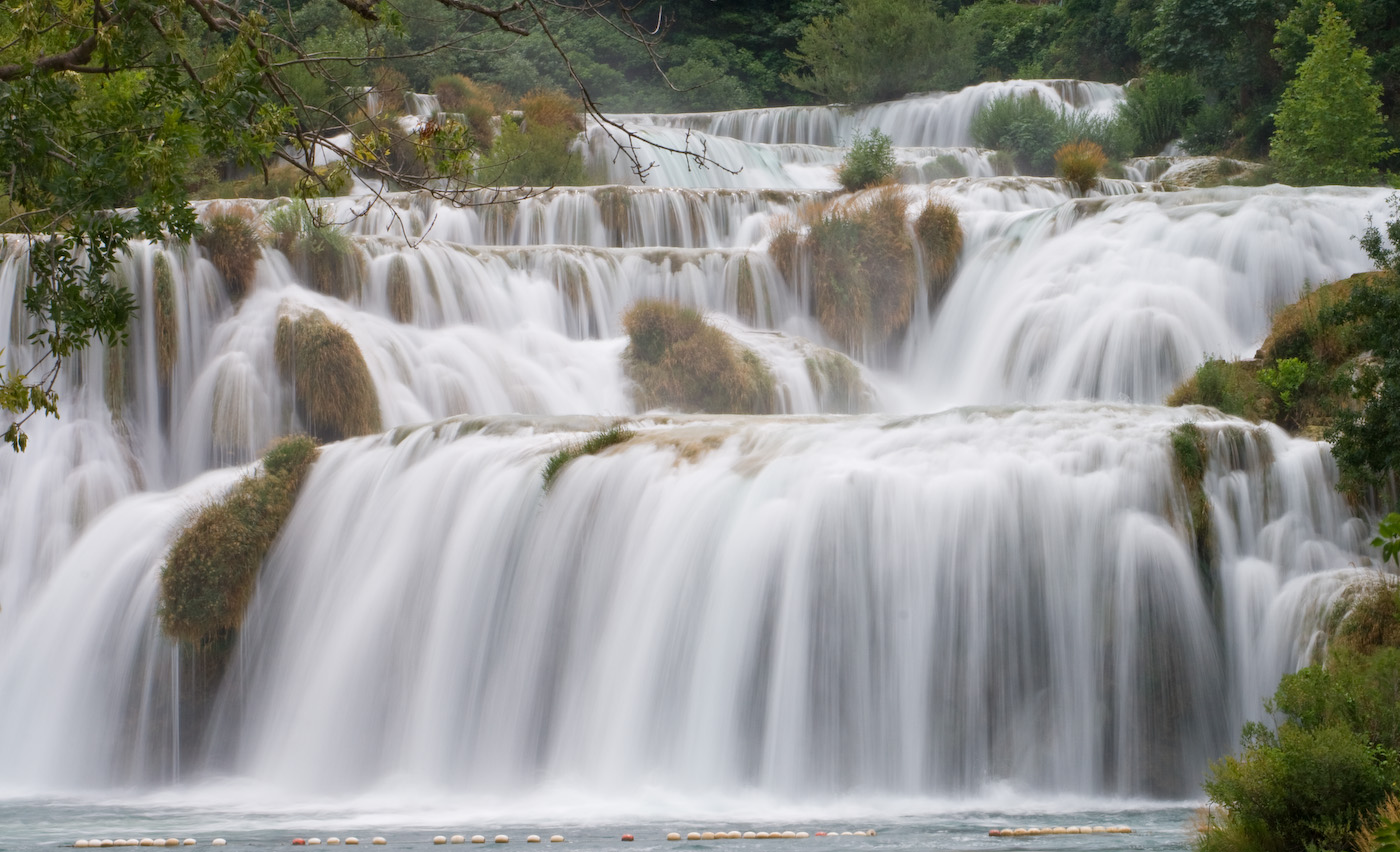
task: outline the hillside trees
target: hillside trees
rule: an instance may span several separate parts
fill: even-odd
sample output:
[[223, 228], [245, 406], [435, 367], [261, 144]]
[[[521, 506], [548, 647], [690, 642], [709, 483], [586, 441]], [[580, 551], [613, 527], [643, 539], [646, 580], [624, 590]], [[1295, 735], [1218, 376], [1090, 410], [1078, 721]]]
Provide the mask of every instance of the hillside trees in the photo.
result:
[[1382, 87], [1370, 79], [1371, 61], [1364, 48], [1354, 46], [1354, 33], [1331, 2], [1320, 11], [1318, 32], [1307, 39], [1312, 48], [1306, 59], [1298, 65], [1296, 77], [1287, 85], [1275, 118], [1276, 128], [1271, 141], [1271, 155], [1283, 181], [1294, 184], [1367, 184], [1377, 178], [1376, 165], [1383, 153], [1384, 130], [1380, 110]]

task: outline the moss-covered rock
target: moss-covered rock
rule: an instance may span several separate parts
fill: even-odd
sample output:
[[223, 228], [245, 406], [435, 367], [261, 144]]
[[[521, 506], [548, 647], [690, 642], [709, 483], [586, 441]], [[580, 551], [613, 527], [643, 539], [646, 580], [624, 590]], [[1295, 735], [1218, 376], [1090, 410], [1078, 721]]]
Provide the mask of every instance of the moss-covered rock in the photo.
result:
[[844, 413], [862, 413], [870, 410], [873, 399], [872, 391], [862, 378], [859, 367], [843, 354], [827, 350], [819, 352], [806, 358], [805, 363], [809, 378], [818, 396], [820, 408], [823, 412]]
[[206, 210], [202, 234], [197, 240], [223, 279], [230, 297], [235, 302], [239, 301], [251, 286], [258, 262], [262, 255], [262, 236], [258, 214], [246, 204], [213, 204]]
[[1190, 526], [1197, 562], [1208, 585], [1213, 575], [1217, 546], [1210, 504], [1204, 489], [1204, 478], [1209, 462], [1209, 449], [1204, 435], [1197, 424], [1189, 422], [1178, 425], [1171, 433], [1170, 440], [1175, 472], [1186, 493]]
[[275, 356], [282, 378], [293, 385], [297, 413], [308, 432], [325, 442], [380, 432], [381, 418], [376, 390], [362, 353], [349, 332], [317, 310], [298, 316], [284, 316], [279, 320], [275, 341]]
[[697, 311], [662, 302], [642, 301], [629, 308], [622, 321], [631, 341], [624, 355], [624, 368], [635, 386], [638, 403], [642, 408], [669, 407], [681, 410], [714, 413], [769, 414], [775, 411], [775, 381], [763, 361], [751, 350], [737, 343], [721, 330], [707, 323]]
[[240, 627], [253, 594], [264, 558], [294, 506], [297, 493], [318, 453], [314, 440], [304, 436], [281, 439], [265, 454], [261, 471], [244, 478], [220, 499], [212, 501], [195, 513], [173, 543], [161, 572], [159, 618], [164, 633], [172, 639], [198, 647], [218, 642]]

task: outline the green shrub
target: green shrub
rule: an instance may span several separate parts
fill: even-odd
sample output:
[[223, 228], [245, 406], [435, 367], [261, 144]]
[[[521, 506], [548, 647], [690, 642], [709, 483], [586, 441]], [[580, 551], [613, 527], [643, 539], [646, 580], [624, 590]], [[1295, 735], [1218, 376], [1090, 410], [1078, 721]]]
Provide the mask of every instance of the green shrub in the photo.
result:
[[837, 171], [837, 179], [845, 190], [853, 191], [892, 181], [895, 167], [891, 138], [876, 128], [868, 133], [857, 133], [852, 142], [851, 148]]
[[542, 476], [545, 490], [549, 490], [567, 465], [575, 459], [584, 455], [595, 455], [610, 447], [623, 443], [632, 438], [634, 433], [619, 426], [614, 426], [606, 430], [593, 434], [582, 443], [569, 445], [554, 453], [548, 460], [542, 472]]
[[256, 212], [246, 204], [220, 204], [211, 204], [206, 212], [202, 232], [198, 240], [224, 281], [231, 299], [237, 304], [251, 285], [258, 261], [262, 255], [260, 221]]
[[1297, 394], [1308, 374], [1308, 363], [1296, 358], [1287, 358], [1276, 362], [1275, 366], [1261, 369], [1258, 374], [1259, 380], [1277, 396], [1283, 413], [1287, 413], [1292, 409]]
[[1131, 86], [1125, 92], [1125, 99], [1119, 109], [1119, 115], [1135, 132], [1139, 142], [1137, 153], [1144, 155], [1156, 154], [1168, 143], [1180, 136], [1201, 106], [1202, 95], [1194, 80], [1189, 75], [1154, 72], [1144, 76], [1138, 85]]
[[1109, 158], [1117, 160], [1129, 155], [1137, 145], [1135, 133], [1127, 122], [1094, 115], [1057, 109], [1043, 102], [1037, 93], [1031, 92], [1019, 95], [1012, 93], [993, 99], [974, 116], [970, 129], [974, 140], [979, 146], [1007, 152], [1015, 158], [1016, 167], [1026, 174], [1049, 175], [1053, 173], [1055, 153], [1067, 144], [1084, 141], [1098, 145]]
[[928, 280], [930, 306], [936, 305], [943, 297], [951, 280], [963, 245], [964, 235], [956, 208], [945, 201], [936, 198], [926, 205], [914, 223], [914, 230], [922, 256], [926, 276]]
[[817, 393], [820, 407], [823, 412], [853, 414], [869, 411], [873, 394], [862, 378], [859, 367], [846, 356], [835, 352], [823, 351], [804, 360], [809, 379]]
[[281, 376], [293, 386], [297, 412], [309, 433], [326, 442], [379, 432], [381, 428], [380, 409], [375, 387], [362, 353], [350, 333], [318, 310], [296, 317], [282, 316], [277, 325], [274, 352]]
[[1186, 122], [1183, 140], [1185, 149], [1190, 153], [1196, 155], [1213, 154], [1227, 149], [1238, 135], [1234, 129], [1235, 117], [1230, 105], [1224, 102], [1215, 102], [1202, 107], [1193, 118]]
[[640, 407], [668, 406], [683, 410], [713, 413], [768, 414], [775, 412], [775, 381], [757, 354], [733, 341], [726, 333], [705, 322], [697, 311], [662, 302], [644, 300], [633, 305], [622, 318], [630, 340], [624, 355], [624, 368], [635, 386]]
[[1267, 389], [1257, 379], [1257, 365], [1245, 362], [1209, 359], [1196, 369], [1195, 374], [1170, 394], [1165, 404], [1169, 406], [1202, 405], [1213, 407], [1224, 413], [1256, 421], [1270, 417], [1275, 413], [1269, 402]]
[[173, 274], [167, 255], [157, 250], [153, 262], [153, 272], [154, 320], [158, 374], [162, 382], [168, 384], [173, 374], [173, 369], [179, 351], [179, 326]]
[[1364, 48], [1354, 47], [1355, 33], [1330, 2], [1320, 13], [1318, 32], [1307, 40], [1313, 48], [1285, 89], [1275, 116], [1275, 130], [1270, 143], [1270, 155], [1283, 181], [1297, 185], [1334, 184], [1370, 184], [1378, 179], [1377, 164], [1385, 153], [1385, 134], [1381, 108], [1382, 86], [1371, 79], [1371, 60]]
[[208, 504], [195, 513], [172, 545], [161, 572], [159, 617], [163, 631], [174, 640], [200, 647], [238, 629], [254, 592], [263, 561], [295, 503], [296, 496], [318, 452], [314, 441], [304, 436], [281, 439], [265, 455], [261, 470], [241, 480], [223, 497]]
[[539, 187], [585, 184], [582, 156], [572, 147], [578, 133], [566, 126], [539, 126], [527, 128], [510, 115], [502, 118], [502, 129], [490, 154], [478, 171], [482, 184], [496, 186], [517, 185]]
[[1062, 177], [1077, 187], [1081, 193], [1086, 193], [1097, 185], [1099, 175], [1107, 163], [1107, 159], [1101, 147], [1093, 142], [1080, 141], [1063, 145], [1055, 154], [1056, 171]]

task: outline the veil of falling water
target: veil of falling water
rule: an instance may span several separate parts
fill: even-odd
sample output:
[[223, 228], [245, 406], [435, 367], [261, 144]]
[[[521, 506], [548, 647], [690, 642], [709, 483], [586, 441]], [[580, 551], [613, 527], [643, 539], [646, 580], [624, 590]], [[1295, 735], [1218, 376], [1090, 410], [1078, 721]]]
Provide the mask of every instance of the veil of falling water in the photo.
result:
[[[1327, 447], [1203, 410], [1162, 409], [1162, 398], [1206, 356], [1251, 356], [1273, 312], [1315, 284], [1367, 268], [1354, 236], [1385, 203], [1381, 190], [1267, 187], [1166, 192], [1149, 182], [1106, 181], [1086, 198], [1057, 180], [998, 176], [967, 134], [975, 109], [1008, 88], [1033, 89], [1066, 108], [1106, 112], [1122, 97], [1116, 86], [1019, 80], [858, 109], [792, 108], [626, 119], [663, 146], [698, 139], [735, 174], [641, 147], [658, 164], [643, 187], [610, 157], [607, 130], [590, 127], [578, 145], [616, 185], [551, 190], [504, 205], [457, 208], [410, 195], [333, 201], [362, 258], [344, 299], [317, 293], [290, 259], [268, 248], [246, 296], [234, 301], [201, 246], [135, 244], [119, 271], [141, 307], [125, 348], [85, 352], [61, 376], [62, 420], [35, 422], [29, 452], [0, 458], [0, 793], [181, 787], [220, 775], [305, 797], [370, 791], [401, 780], [451, 793], [576, 789], [623, 797], [654, 787], [685, 795], [745, 787], [791, 802], [853, 790], [973, 799], [992, 787], [1095, 797], [1190, 797], [1207, 762], [1227, 750], [1282, 674], [1310, 659], [1329, 603], [1368, 556], [1367, 525], [1338, 500]], [[272, 439], [302, 428], [273, 356], [278, 318], [315, 309], [350, 331], [373, 379], [385, 433], [326, 446], [268, 562], [221, 687], [194, 707], [182, 706], [179, 652], [157, 629], [157, 593], [164, 552], [193, 509], [236, 483]], [[775, 226], [832, 189], [842, 144], [864, 126], [892, 135], [910, 218], [935, 196], [957, 207], [967, 237], [956, 275], [940, 304], [920, 302], [904, 340], [884, 352], [855, 351], [871, 413], [835, 411], [810, 364], [839, 346], [814, 319], [807, 282], [786, 280], [766, 251]], [[762, 358], [775, 376], [783, 417], [691, 416], [639, 411], [623, 369], [621, 313], [642, 297], [695, 306]], [[1212, 449], [1205, 483], [1216, 544], [1199, 559], [1186, 490], [1174, 471], [1169, 431], [1195, 419]], [[8, 242], [0, 266], [0, 316], [9, 364], [28, 358], [24, 246]], [[625, 419], [637, 436], [618, 448], [574, 462], [546, 493], [540, 470], [560, 447]], [[968, 177], [930, 180], [939, 157], [956, 159]], [[161, 298], [173, 320], [156, 328]]]

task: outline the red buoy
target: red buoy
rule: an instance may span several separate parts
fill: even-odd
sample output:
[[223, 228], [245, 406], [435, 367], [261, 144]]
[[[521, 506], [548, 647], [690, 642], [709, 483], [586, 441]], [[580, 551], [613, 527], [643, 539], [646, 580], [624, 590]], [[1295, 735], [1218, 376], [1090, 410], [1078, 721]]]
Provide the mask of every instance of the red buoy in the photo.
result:
[[989, 836], [1000, 836], [1002, 832], [998, 829], [992, 829], [988, 831]]
[[827, 832], [821, 831], [817, 832], [813, 835], [819, 837], [823, 836], [827, 836]]
[[292, 845], [297, 846], [302, 846], [306, 845], [306, 841], [302, 838], [296, 838], [292, 840]]
[[634, 836], [630, 834], [624, 834], [621, 838], [622, 841], [634, 841]]

